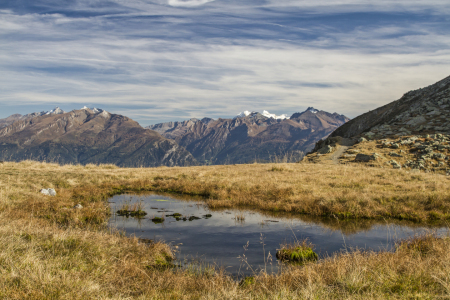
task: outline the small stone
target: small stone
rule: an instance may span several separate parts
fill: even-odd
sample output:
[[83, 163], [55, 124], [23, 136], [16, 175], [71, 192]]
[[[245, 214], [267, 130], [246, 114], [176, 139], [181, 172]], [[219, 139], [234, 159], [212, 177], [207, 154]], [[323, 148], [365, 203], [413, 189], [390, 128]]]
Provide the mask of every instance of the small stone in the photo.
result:
[[80, 204], [75, 205], [73, 208], [76, 209], [81, 209], [84, 207]]
[[350, 154], [356, 154], [360, 152], [360, 150], [354, 149], [351, 149], [347, 150], [347, 153]]
[[392, 165], [394, 169], [401, 169], [401, 165], [396, 161], [394, 160], [390, 160], [392, 161], [388, 161], [390, 162], [388, 163]]
[[394, 152], [390, 152], [389, 155], [395, 157], [401, 157], [403, 156], [399, 154]]

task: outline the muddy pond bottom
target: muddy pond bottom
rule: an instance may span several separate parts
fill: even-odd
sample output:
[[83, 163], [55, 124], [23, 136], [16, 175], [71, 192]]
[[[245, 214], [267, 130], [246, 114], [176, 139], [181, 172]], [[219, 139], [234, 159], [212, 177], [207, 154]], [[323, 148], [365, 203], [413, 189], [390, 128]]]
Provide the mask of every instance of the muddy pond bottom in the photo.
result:
[[[176, 250], [176, 264], [195, 270], [205, 270], [209, 266], [224, 267], [227, 272], [235, 276], [249, 276], [264, 270], [269, 273], [279, 272], [283, 265], [276, 260], [276, 252], [280, 245], [306, 239], [314, 245], [314, 251], [318, 254], [320, 259], [342, 251], [352, 251], [357, 248], [376, 251], [385, 250], [392, 251], [399, 240], [426, 233], [431, 230], [438, 235], [447, 233], [447, 228], [437, 228], [419, 227], [413, 223], [369, 221], [339, 221], [331, 219], [310, 218], [296, 215], [283, 215], [271, 216], [252, 211], [231, 209], [219, 211], [212, 211], [200, 200], [184, 200], [157, 194], [153, 195], [117, 195], [110, 199], [112, 214], [109, 226], [125, 231], [127, 235], [134, 235], [139, 238], [165, 242], [173, 245]], [[148, 214], [141, 218], [116, 215], [125, 205], [139, 207]]]

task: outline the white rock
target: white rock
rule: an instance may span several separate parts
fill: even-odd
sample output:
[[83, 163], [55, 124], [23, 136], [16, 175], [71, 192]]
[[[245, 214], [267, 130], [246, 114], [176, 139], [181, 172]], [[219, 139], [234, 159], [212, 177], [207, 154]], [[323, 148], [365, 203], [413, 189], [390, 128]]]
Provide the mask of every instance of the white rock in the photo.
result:
[[80, 204], [75, 205], [73, 208], [76, 209], [81, 209], [84, 207]]
[[54, 189], [50, 188], [46, 189], [41, 189], [40, 192], [45, 195], [52, 196], [56, 196], [56, 191]]

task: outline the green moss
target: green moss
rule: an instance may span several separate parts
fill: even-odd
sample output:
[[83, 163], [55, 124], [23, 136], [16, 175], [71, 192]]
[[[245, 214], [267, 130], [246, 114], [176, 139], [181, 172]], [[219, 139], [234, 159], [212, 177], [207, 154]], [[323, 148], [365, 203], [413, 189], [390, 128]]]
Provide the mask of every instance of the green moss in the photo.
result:
[[254, 277], [252, 276], [248, 276], [250, 277], [246, 277], [241, 280], [239, 284], [242, 287], [244, 287], [255, 284], [255, 282], [256, 282]]
[[172, 216], [176, 218], [177, 218], [182, 216], [183, 215], [179, 213], [175, 213], [170, 216]]
[[129, 217], [129, 216], [134, 217], [143, 217], [148, 214], [144, 211], [139, 209], [140, 210], [129, 211], [131, 210], [122, 209], [117, 211], [116, 214], [120, 216], [124, 216]]
[[165, 220], [164, 218], [158, 217], [154, 217], [151, 221], [156, 224], [159, 224], [164, 222]]
[[304, 245], [299, 245], [301, 246], [288, 247], [278, 250], [276, 254], [277, 259], [282, 260], [280, 261], [296, 262], [303, 263], [309, 261], [315, 261], [318, 259], [318, 255], [313, 251], [311, 247]]

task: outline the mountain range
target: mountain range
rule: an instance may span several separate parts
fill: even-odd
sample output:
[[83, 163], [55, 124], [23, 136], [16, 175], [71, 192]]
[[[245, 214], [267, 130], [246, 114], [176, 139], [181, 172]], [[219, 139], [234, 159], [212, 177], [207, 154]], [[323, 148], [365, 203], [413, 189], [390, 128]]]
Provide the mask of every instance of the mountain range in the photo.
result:
[[181, 146], [185, 148], [202, 164], [221, 164], [259, 162], [274, 162], [279, 161], [294, 162], [300, 160], [306, 151], [311, 150], [317, 141], [328, 136], [334, 130], [350, 119], [337, 113], [330, 113], [309, 107], [306, 111], [299, 113], [294, 113], [290, 118], [285, 115], [278, 116], [265, 111], [263, 113], [246, 111], [238, 114], [234, 119], [220, 119], [214, 120], [210, 118], [192, 119], [180, 122], [170, 122], [157, 124], [146, 127], [159, 133], [166, 138], [174, 140]]
[[203, 164], [222, 164], [279, 161], [295, 162], [301, 159], [306, 151], [311, 149], [316, 141], [325, 137], [349, 119], [336, 113], [332, 114], [311, 108], [301, 113], [296, 113], [289, 117], [285, 115], [278, 116], [265, 111], [263, 113], [246, 111], [231, 119], [192, 119], [180, 122], [170, 122], [153, 125], [144, 129], [136, 122], [125, 116], [110, 113], [101, 109], [84, 107], [67, 113], [59, 108], [25, 115], [16, 114], [0, 120], [0, 160], [9, 160], [18, 161], [28, 159], [66, 164], [110, 163], [125, 167], [174, 166], [185, 166]]

